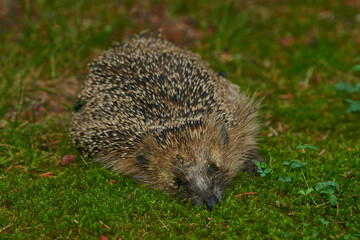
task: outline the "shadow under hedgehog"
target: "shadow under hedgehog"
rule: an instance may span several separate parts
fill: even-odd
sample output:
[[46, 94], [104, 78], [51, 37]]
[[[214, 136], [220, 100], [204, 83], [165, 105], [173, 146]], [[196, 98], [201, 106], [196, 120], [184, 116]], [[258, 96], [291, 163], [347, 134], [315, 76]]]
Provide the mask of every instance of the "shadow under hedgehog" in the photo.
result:
[[263, 158], [257, 153], [257, 136], [260, 128], [257, 119], [259, 104], [254, 99], [239, 91], [239, 87], [217, 74], [197, 55], [176, 46], [160, 37], [153, 37], [148, 34], [139, 34], [107, 51], [89, 65], [89, 72], [74, 108], [70, 123], [70, 132], [73, 143], [81, 153], [92, 158], [97, 162], [117, 173], [124, 173], [131, 176], [138, 183], [147, 185], [151, 188], [156, 188], [172, 195], [191, 199], [194, 204], [205, 204], [209, 210], [219, 203], [226, 188], [239, 171], [247, 171], [251, 174], [257, 170], [254, 161], [263, 162]]

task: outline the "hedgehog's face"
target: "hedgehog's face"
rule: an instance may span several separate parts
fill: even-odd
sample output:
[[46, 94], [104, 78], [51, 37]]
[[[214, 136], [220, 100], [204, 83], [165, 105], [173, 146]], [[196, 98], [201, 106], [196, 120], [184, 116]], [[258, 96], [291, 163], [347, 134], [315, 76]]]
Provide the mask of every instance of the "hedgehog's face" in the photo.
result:
[[146, 145], [138, 152], [135, 158], [138, 164], [140, 164], [147, 174], [151, 175], [151, 181], [146, 183], [150, 186], [165, 191], [173, 195], [189, 198], [197, 205], [205, 204], [210, 211], [214, 205], [219, 204], [225, 189], [232, 177], [231, 168], [230, 170], [226, 160], [228, 153], [228, 148], [229, 136], [224, 126], [219, 127], [214, 125], [214, 130], [209, 132], [209, 128], [201, 133], [173, 143], [169, 141], [167, 146], [160, 149], [153, 144]]
[[214, 205], [219, 204], [227, 184], [227, 181], [225, 175], [227, 174], [226, 170], [222, 167], [212, 153], [203, 151], [191, 156], [194, 159], [190, 159], [183, 157], [179, 154], [176, 157], [178, 162], [174, 171], [174, 176], [172, 183], [177, 189], [179, 195], [182, 194], [183, 196], [191, 199], [193, 203], [198, 205], [205, 204], [210, 211]]

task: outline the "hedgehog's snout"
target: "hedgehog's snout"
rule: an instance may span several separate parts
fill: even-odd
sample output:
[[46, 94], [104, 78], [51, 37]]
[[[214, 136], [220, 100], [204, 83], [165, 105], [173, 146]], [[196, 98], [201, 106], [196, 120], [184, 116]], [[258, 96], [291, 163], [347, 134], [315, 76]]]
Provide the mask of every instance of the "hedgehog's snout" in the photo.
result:
[[190, 176], [186, 182], [188, 183], [187, 188], [189, 198], [191, 198], [195, 204], [200, 205], [205, 204], [210, 212], [215, 205], [219, 205], [225, 185], [218, 181], [219, 177], [220, 176], [215, 174], [218, 173], [219, 169], [212, 169], [215, 167], [210, 166], [210, 170], [208, 164], [195, 164], [191, 167], [186, 170], [186, 176]]
[[208, 198], [204, 200], [204, 204], [206, 205], [208, 210], [211, 211], [214, 205], [216, 205], [220, 203], [219, 199], [214, 195], [213, 195]]

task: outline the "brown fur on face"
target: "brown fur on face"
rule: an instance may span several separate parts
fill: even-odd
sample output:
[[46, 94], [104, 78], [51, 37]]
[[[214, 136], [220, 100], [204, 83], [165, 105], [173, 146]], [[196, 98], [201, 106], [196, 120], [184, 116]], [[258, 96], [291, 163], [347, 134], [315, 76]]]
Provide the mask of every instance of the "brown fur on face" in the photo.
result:
[[[219, 202], [229, 182], [237, 175], [240, 170], [247, 170], [247, 166], [251, 164], [252, 151], [256, 148], [255, 143], [254, 134], [249, 134], [250, 129], [234, 128], [226, 129], [224, 124], [218, 124], [212, 119], [207, 119], [201, 126], [195, 127], [190, 125], [182, 131], [177, 131], [167, 135], [163, 142], [156, 141], [154, 137], [150, 135], [144, 138], [139, 145], [139, 149], [133, 153], [133, 157], [124, 161], [117, 158], [116, 154], [110, 154], [100, 161], [114, 161], [118, 164], [113, 167], [114, 170], [123, 169], [126, 174], [132, 176], [139, 184], [146, 184], [151, 188], [155, 188], [168, 193], [174, 196], [179, 196], [192, 199], [195, 204], [203, 204], [205, 200], [214, 195]], [[252, 131], [257, 131], [255, 126]]]

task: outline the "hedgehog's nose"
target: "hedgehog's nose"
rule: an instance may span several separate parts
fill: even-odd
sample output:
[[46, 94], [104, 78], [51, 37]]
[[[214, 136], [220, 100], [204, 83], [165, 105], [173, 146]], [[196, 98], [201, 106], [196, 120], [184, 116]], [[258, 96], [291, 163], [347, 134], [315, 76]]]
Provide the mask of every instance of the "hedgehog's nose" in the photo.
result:
[[219, 204], [219, 199], [214, 195], [204, 200], [204, 202], [206, 205], [208, 210], [211, 211], [214, 205]]

